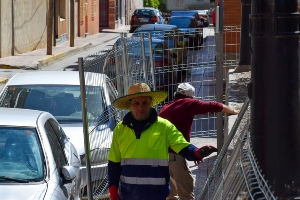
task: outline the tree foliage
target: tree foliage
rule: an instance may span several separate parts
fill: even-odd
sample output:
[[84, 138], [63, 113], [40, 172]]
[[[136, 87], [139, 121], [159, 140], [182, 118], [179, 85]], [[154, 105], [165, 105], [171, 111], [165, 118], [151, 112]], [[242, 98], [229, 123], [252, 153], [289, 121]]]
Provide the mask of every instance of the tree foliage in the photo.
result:
[[144, 0], [144, 7], [149, 7], [158, 8], [160, 4], [160, 0]]
[[144, 0], [144, 7], [150, 7], [157, 8], [162, 12], [166, 12], [166, 0]]

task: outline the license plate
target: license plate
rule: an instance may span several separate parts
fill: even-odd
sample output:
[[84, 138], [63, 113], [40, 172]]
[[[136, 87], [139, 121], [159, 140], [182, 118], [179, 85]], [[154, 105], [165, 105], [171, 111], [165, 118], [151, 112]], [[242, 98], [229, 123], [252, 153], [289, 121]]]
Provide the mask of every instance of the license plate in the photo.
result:
[[140, 19], [140, 22], [148, 22], [148, 19], [144, 18], [146, 19]]

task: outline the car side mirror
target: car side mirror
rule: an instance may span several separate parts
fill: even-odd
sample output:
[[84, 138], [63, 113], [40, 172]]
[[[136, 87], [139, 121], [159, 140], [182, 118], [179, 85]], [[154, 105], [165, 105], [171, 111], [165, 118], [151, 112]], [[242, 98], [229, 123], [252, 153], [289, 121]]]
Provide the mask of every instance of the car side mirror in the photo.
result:
[[186, 46], [186, 42], [182, 41], [181, 40], [178, 44], [179, 47], [185, 47]]
[[73, 166], [63, 166], [61, 170], [61, 172], [63, 176], [64, 179], [68, 181], [71, 180], [73, 180], [75, 178], [78, 171], [78, 168]]

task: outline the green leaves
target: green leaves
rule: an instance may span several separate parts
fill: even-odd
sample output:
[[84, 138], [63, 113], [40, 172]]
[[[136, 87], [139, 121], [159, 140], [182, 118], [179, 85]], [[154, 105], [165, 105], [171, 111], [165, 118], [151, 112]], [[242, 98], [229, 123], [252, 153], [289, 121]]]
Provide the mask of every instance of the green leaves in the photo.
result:
[[160, 4], [160, 0], [144, 0], [144, 7], [149, 7], [158, 8]]

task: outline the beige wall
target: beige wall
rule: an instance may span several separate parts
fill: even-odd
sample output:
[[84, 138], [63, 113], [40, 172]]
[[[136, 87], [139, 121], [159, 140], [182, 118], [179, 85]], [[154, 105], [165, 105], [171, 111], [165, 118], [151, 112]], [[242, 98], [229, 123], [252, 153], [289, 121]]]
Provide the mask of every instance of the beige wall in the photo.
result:
[[[37, 49], [46, 47], [46, 35], [47, 31], [46, 26], [46, 17], [48, 1], [46, 0], [14, 0], [14, 6], [13, 10], [14, 16], [14, 55], [20, 54], [31, 51]], [[1, 0], [0, 2], [1, 14], [1, 36], [0, 40], [1, 48], [1, 57], [11, 56], [12, 42], [12, 5], [11, 0]]]
[[1, 52], [0, 57], [5, 57], [11, 55], [12, 41], [12, 33], [11, 28], [12, 24], [11, 19], [12, 21], [11, 8], [11, 0], [0, 0], [0, 38]]
[[19, 54], [41, 48], [46, 46], [46, 34], [47, 30], [46, 25], [47, 1], [48, 0], [38, 0], [22, 1], [15, 1], [14, 13], [15, 11], [15, 21], [14, 25], [15, 29], [15, 54]]

